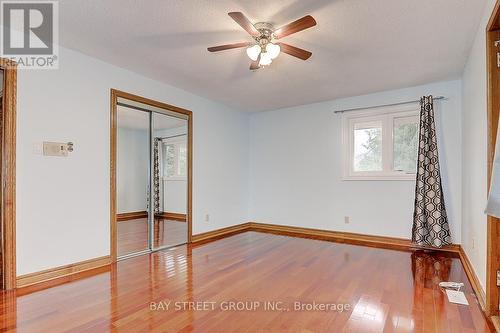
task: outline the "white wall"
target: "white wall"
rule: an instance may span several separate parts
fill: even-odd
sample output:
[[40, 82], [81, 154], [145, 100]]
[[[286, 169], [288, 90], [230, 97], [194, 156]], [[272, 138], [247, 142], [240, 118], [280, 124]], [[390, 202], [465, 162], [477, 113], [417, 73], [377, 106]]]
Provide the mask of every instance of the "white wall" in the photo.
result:
[[[438, 107], [440, 153], [446, 199], [454, 243], [462, 243], [481, 281], [485, 286], [486, 238], [486, 218], [483, 212], [486, 195], [486, 87], [484, 27], [494, 4], [494, 0], [488, 0], [487, 8], [463, 76], [463, 95], [459, 81], [453, 81], [249, 115], [238, 112], [222, 105], [65, 48], [60, 48], [60, 70], [18, 72], [17, 187], [17, 267], [19, 275], [109, 254], [109, 89], [115, 88], [190, 109], [194, 112], [193, 234], [199, 233], [243, 222], [247, 220], [409, 238], [411, 226], [413, 182], [341, 182], [340, 117], [333, 115], [332, 110], [413, 99], [424, 94], [444, 95], [450, 98]], [[76, 150], [66, 158], [51, 158], [38, 155], [32, 147], [44, 141], [74, 141]], [[344, 224], [344, 216], [352, 216], [351, 224]], [[205, 222], [205, 214], [210, 214], [210, 222]], [[463, 121], [463, 141], [460, 133]], [[464, 111], [461, 116], [461, 101]]]
[[[461, 239], [461, 119], [461, 88], [459, 80], [422, 86], [266, 112], [252, 114], [250, 122], [250, 216], [253, 221], [367, 234], [411, 238], [414, 195], [414, 181], [342, 181], [341, 115], [334, 115], [333, 110], [355, 107], [362, 107], [417, 99], [424, 94], [445, 95], [449, 100], [436, 103], [438, 136], [443, 183], [453, 242], [460, 243]], [[344, 224], [344, 216], [351, 216], [351, 224]]]
[[147, 210], [147, 196], [149, 177], [149, 136], [147, 131], [138, 129], [118, 128], [117, 135], [117, 213], [122, 213], [142, 211]]
[[187, 208], [187, 180], [163, 180], [164, 187], [163, 210], [164, 212], [182, 214], [186, 214]]
[[463, 195], [462, 244], [484, 289], [486, 285], [487, 231], [487, 219], [484, 213], [487, 195], [487, 93], [486, 52], [485, 29], [495, 4], [495, 0], [488, 0], [477, 34], [464, 71], [462, 81], [463, 89]]
[[154, 131], [155, 136], [164, 137], [180, 135], [186, 134], [188, 130], [187, 125], [186, 126], [182, 126], [168, 129], [159, 129]]
[[[163, 84], [65, 48], [60, 48], [60, 70], [20, 70], [18, 74], [17, 183], [17, 271], [19, 275], [106, 255], [110, 252], [109, 216], [110, 196], [109, 186], [110, 88], [115, 88], [192, 110], [194, 115], [193, 132], [194, 139], [193, 146], [194, 161], [193, 178], [193, 234], [199, 233], [239, 223], [248, 219], [247, 193], [248, 159], [248, 115], [168, 85]], [[74, 141], [75, 150], [68, 158], [50, 158], [34, 154], [33, 145], [44, 141]], [[210, 213], [210, 222], [204, 222], [204, 216]]]

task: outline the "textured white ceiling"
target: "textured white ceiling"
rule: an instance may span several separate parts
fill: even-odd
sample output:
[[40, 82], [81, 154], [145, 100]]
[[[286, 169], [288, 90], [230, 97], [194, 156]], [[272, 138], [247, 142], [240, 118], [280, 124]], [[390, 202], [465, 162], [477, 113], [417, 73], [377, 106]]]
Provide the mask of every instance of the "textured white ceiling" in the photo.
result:
[[[316, 102], [456, 78], [460, 76], [479, 23], [485, 0], [284, 0], [280, 1], [258, 0], [253, 1], [237, 0], [190, 0], [176, 1], [154, 0], [143, 1], [129, 0], [73, 0], [60, 2], [60, 40], [62, 45], [84, 53], [244, 111], [260, 111]], [[229, 50], [214, 54], [207, 52], [206, 47], [227, 43], [252, 40], [227, 14], [231, 11], [243, 11], [252, 22], [265, 21], [280, 26], [308, 14], [312, 15], [318, 22], [318, 26], [282, 39], [288, 43], [309, 50], [314, 54], [307, 62], [282, 54], [268, 68], [254, 72], [248, 71], [249, 61], [243, 49]]]

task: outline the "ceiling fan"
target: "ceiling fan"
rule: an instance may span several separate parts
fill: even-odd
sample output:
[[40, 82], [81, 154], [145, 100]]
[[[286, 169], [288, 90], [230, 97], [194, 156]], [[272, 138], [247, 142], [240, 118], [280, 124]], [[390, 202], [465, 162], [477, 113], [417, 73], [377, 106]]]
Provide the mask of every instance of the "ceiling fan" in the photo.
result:
[[307, 29], [316, 25], [316, 21], [312, 16], [308, 15], [277, 29], [270, 23], [260, 22], [253, 25], [244, 14], [240, 12], [231, 12], [227, 14], [246, 31], [253, 37], [254, 42], [241, 42], [206, 48], [210, 52], [216, 52], [224, 50], [247, 47], [247, 55], [252, 61], [250, 66], [250, 70], [256, 70], [264, 66], [270, 65], [275, 58], [282, 52], [286, 53], [303, 60], [307, 60], [313, 53], [302, 49], [282, 42], [278, 42], [277, 40], [303, 30]]

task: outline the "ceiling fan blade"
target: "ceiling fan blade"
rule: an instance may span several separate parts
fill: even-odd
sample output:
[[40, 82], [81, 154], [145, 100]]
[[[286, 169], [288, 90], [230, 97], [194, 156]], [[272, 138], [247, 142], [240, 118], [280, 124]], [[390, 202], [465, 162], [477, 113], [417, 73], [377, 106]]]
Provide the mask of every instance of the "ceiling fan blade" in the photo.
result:
[[250, 67], [249, 69], [253, 71], [259, 69], [260, 67], [259, 63], [260, 61], [260, 53], [257, 59], [257, 60], [251, 62]]
[[216, 52], [224, 50], [232, 49], [236, 48], [240, 48], [249, 46], [249, 43], [247, 42], [239, 42], [241, 43], [236, 43], [221, 45], [219, 46], [209, 47], [206, 49], [210, 52]]
[[278, 43], [281, 49], [281, 52], [283, 52], [303, 60], [306, 60], [311, 57], [312, 53], [303, 49], [289, 45], [290, 44], [280, 43], [282, 42]]
[[306, 16], [301, 18], [284, 26], [281, 27], [273, 32], [276, 38], [282, 38], [291, 34], [307, 29], [316, 25], [317, 24], [315, 20], [312, 16], [308, 15]]
[[260, 36], [260, 33], [248, 19], [243, 13], [239, 12], [231, 12], [227, 14], [246, 31], [251, 35], [251, 36], [256, 37]]

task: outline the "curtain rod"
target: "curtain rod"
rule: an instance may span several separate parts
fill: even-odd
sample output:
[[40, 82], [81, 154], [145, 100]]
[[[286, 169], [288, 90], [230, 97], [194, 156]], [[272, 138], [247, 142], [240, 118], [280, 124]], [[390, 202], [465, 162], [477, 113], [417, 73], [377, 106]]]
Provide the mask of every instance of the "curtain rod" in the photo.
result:
[[178, 134], [180, 135], [176, 135], [164, 137], [154, 137], [159, 139], [162, 140], [172, 138], [184, 136], [187, 136], [187, 134]]
[[[379, 105], [368, 107], [362, 107], [347, 109], [334, 111], [335, 114], [353, 111], [363, 110], [365, 109], [382, 107], [393, 106], [401, 105], [420, 102], [420, 98], [419, 100], [415, 100], [404, 102], [395, 103], [389, 104]], [[443, 96], [437, 96], [432, 98], [434, 99], [432, 100], [446, 100], [447, 98]]]

